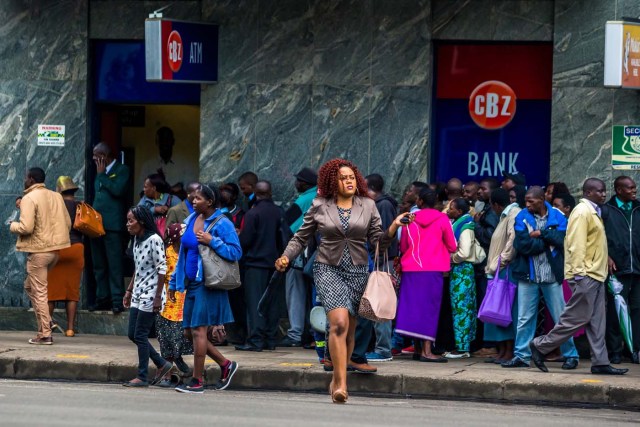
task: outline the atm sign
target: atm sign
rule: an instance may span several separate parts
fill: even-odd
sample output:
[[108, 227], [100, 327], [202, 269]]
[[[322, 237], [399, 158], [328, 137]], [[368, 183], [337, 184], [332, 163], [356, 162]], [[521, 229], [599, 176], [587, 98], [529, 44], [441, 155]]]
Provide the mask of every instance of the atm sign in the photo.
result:
[[482, 83], [475, 88], [471, 94], [469, 100], [469, 112], [472, 119], [478, 126], [484, 129], [492, 130], [501, 129], [511, 122], [516, 112], [516, 97], [515, 93], [511, 87], [501, 81], [491, 80]]

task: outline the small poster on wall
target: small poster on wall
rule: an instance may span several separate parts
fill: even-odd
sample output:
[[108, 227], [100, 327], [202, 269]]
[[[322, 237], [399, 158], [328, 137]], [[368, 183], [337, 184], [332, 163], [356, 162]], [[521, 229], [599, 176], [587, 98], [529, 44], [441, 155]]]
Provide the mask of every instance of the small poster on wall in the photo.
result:
[[37, 146], [47, 146], [64, 147], [65, 143], [65, 125], [49, 125], [40, 124], [38, 127], [38, 135]]
[[616, 170], [640, 170], [640, 126], [634, 126], [614, 125], [612, 129], [612, 168]]

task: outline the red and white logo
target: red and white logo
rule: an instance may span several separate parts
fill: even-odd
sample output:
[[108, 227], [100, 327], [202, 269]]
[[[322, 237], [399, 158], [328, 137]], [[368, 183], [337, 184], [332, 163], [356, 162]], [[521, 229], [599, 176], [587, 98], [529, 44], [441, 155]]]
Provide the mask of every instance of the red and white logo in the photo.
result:
[[472, 119], [479, 127], [490, 130], [501, 129], [511, 122], [516, 112], [516, 95], [512, 88], [500, 81], [491, 80], [482, 83], [475, 88], [472, 93], [469, 100], [469, 112]]
[[167, 59], [170, 68], [174, 73], [179, 71], [181, 67], [182, 63], [183, 53], [183, 45], [181, 37], [179, 33], [174, 30], [169, 35], [167, 45], [168, 54]]

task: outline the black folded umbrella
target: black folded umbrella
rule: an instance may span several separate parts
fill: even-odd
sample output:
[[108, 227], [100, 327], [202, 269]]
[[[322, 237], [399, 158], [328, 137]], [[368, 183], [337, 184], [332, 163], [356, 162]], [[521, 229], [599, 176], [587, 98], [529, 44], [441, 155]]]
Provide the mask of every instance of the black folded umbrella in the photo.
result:
[[264, 317], [268, 307], [276, 303], [276, 299], [278, 294], [278, 288], [285, 286], [286, 273], [283, 273], [276, 271], [272, 276], [269, 283], [258, 304], [258, 314], [262, 317]]

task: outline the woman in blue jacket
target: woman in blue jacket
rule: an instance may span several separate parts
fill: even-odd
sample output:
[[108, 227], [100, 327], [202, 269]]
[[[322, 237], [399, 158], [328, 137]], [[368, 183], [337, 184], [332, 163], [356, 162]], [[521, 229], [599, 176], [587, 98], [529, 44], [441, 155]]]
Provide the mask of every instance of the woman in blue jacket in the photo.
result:
[[[217, 187], [202, 185], [196, 192], [193, 204], [194, 211], [185, 221], [186, 229], [183, 235], [176, 269], [169, 283], [169, 299], [175, 302], [175, 291], [186, 291], [183, 313], [183, 326], [186, 336], [193, 340], [194, 354], [194, 368], [191, 382], [177, 386], [176, 391], [187, 393], [200, 393], [204, 392], [203, 375], [205, 358], [208, 354], [220, 367], [221, 375], [214, 387], [218, 390], [227, 388], [238, 366], [237, 362], [226, 359], [207, 338], [207, 326], [226, 324], [234, 321], [230, 306], [227, 291], [207, 289], [204, 284], [202, 260], [199, 254], [198, 245], [208, 245], [221, 257], [229, 261], [238, 261], [242, 255], [240, 243], [234, 226], [219, 209], [220, 195]], [[216, 222], [210, 232], [205, 231], [215, 220]]]

